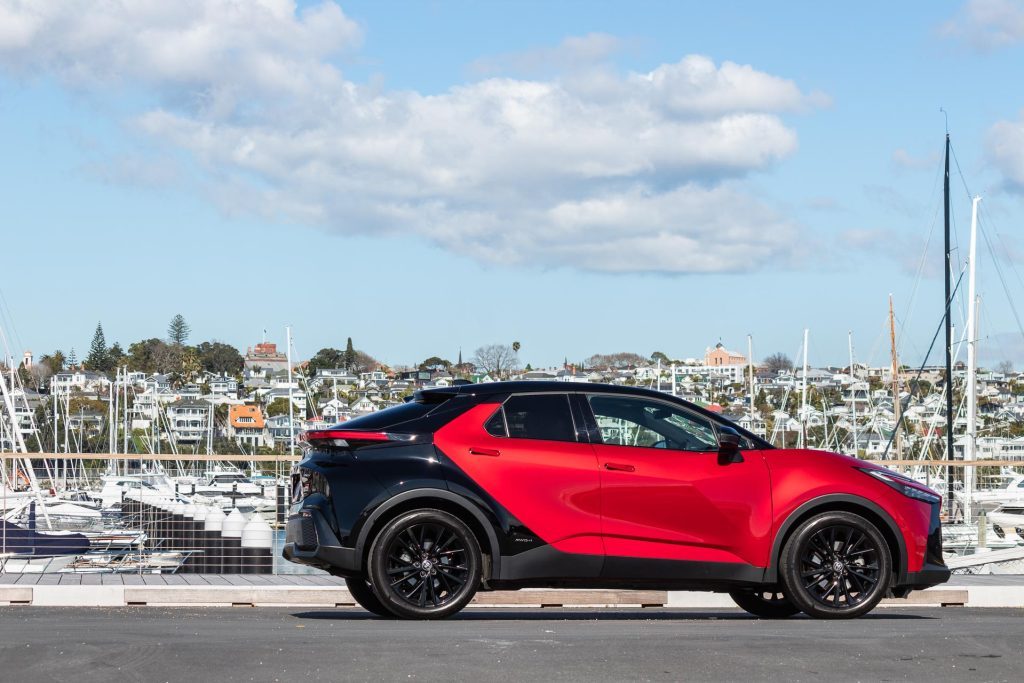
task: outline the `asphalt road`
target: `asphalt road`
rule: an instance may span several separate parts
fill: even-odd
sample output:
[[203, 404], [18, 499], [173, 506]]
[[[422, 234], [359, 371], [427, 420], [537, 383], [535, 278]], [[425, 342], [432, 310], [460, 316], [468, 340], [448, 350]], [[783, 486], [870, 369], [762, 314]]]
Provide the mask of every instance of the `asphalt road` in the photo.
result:
[[824, 622], [801, 618], [779, 621], [759, 621], [737, 611], [703, 612], [688, 610], [471, 610], [445, 622], [398, 622], [374, 618], [359, 610], [318, 610], [254, 608], [74, 608], [0, 607], [0, 681], [236, 681], [437, 680], [460, 681], [789, 680], [1021, 680], [1024, 663], [1024, 611], [1004, 609], [880, 609], [858, 621]]

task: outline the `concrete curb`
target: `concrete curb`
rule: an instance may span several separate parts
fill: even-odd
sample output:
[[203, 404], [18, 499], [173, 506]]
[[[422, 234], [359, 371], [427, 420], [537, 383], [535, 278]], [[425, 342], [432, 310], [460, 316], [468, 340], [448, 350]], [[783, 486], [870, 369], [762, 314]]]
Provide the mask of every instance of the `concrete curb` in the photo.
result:
[[[21, 605], [71, 607], [181, 606], [224, 606], [353, 607], [357, 604], [344, 587], [283, 585], [251, 586], [40, 585], [26, 586], [0, 586], [0, 605]], [[514, 608], [539, 607], [571, 607], [638, 608], [657, 607], [715, 609], [736, 608], [727, 594], [683, 591], [552, 590], [528, 589], [517, 591], [480, 592], [471, 606]], [[907, 599], [891, 599], [883, 601], [882, 606], [917, 606], [1024, 607], [1024, 586], [945, 586], [912, 593]]]

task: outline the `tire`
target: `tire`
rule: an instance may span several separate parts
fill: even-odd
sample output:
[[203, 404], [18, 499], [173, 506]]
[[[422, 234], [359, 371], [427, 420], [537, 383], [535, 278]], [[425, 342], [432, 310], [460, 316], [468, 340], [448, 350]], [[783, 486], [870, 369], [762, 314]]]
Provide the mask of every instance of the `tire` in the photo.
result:
[[760, 618], [775, 619], [787, 618], [801, 612], [800, 608], [796, 606], [777, 588], [769, 590], [762, 589], [740, 590], [733, 590], [728, 593], [735, 603], [747, 612]]
[[369, 577], [373, 591], [385, 608], [400, 618], [413, 619], [441, 619], [456, 613], [466, 606], [476, 593], [481, 577], [481, 553], [478, 541], [469, 527], [455, 516], [439, 510], [424, 509], [403, 513], [387, 524], [374, 539], [368, 558]]
[[819, 514], [800, 524], [785, 543], [780, 560], [780, 577], [786, 594], [795, 606], [811, 617], [826, 619], [856, 618], [872, 610], [887, 593], [892, 579], [892, 560], [888, 546], [880, 531], [869, 521], [853, 513], [836, 511]]
[[378, 616], [394, 619], [396, 615], [388, 610], [373, 591], [369, 582], [363, 578], [346, 578], [346, 585], [351, 595], [359, 605], [368, 611]]

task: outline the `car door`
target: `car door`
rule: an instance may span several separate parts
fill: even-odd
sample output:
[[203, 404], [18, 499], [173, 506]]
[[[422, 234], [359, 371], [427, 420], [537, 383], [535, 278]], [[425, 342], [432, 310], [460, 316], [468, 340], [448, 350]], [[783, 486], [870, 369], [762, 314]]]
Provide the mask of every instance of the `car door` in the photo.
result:
[[502, 403], [488, 403], [477, 406], [435, 434], [435, 443], [467, 475], [544, 542], [563, 552], [603, 556], [601, 537], [600, 484], [596, 456], [587, 440], [582, 425], [578, 431], [567, 393], [544, 392], [511, 395]]
[[742, 463], [719, 458], [718, 434], [721, 427], [705, 416], [668, 401], [618, 394], [586, 394], [579, 403], [591, 422], [592, 444], [600, 468], [602, 525], [607, 569], [616, 567], [612, 557], [653, 559], [766, 566], [770, 543], [771, 521], [771, 488], [766, 464], [758, 450], [742, 450]]

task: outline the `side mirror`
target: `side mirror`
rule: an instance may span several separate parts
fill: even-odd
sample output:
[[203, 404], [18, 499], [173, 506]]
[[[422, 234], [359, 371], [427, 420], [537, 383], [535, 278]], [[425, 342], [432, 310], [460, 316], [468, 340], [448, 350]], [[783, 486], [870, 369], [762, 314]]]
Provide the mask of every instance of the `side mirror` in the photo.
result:
[[727, 428], [719, 430], [719, 440], [718, 463], [721, 465], [740, 463], [745, 462], [740, 449], [741, 443], [741, 436], [736, 432]]

